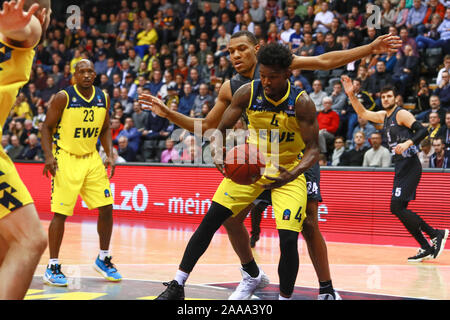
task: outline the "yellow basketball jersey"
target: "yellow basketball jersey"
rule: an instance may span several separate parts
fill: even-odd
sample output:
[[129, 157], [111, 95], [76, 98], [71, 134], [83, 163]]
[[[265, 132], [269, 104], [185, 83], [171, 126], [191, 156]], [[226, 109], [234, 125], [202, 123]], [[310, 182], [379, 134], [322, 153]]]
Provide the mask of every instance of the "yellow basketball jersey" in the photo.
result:
[[97, 87], [93, 87], [93, 91], [92, 96], [88, 99], [81, 95], [75, 85], [62, 90], [67, 96], [67, 103], [59, 123], [56, 127], [53, 136], [53, 141], [57, 151], [60, 148], [72, 154], [80, 156], [86, 155], [95, 151], [97, 142], [104, 123], [107, 110], [107, 98], [103, 91]]
[[278, 101], [274, 101], [265, 95], [260, 79], [251, 81], [251, 98], [246, 111], [248, 119], [249, 138], [248, 142], [257, 145], [261, 152], [265, 155], [266, 159], [272, 159], [278, 155], [280, 164], [288, 164], [293, 162], [299, 158], [302, 154], [305, 144], [302, 138], [299, 126], [296, 119], [296, 115], [295, 104], [298, 98], [304, 91], [292, 85], [288, 82], [288, 88], [285, 96]]
[[35, 53], [34, 48], [21, 48], [10, 45], [0, 39], [0, 133], [15, 101], [19, 91], [29, 80], [34, 57]]

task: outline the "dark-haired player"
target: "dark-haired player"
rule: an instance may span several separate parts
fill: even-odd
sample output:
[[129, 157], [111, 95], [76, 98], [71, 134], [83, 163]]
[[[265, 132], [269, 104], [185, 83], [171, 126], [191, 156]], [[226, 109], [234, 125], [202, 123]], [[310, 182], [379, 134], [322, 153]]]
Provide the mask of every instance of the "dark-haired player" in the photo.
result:
[[[206, 250], [214, 234], [227, 219], [238, 214], [247, 207], [266, 189], [270, 190], [277, 228], [279, 233], [281, 254], [278, 269], [280, 281], [280, 299], [287, 299], [291, 298], [298, 272], [299, 260], [297, 242], [306, 213], [306, 182], [303, 172], [317, 162], [319, 154], [318, 141], [318, 128], [315, 105], [305, 92], [291, 85], [289, 81], [290, 72], [289, 68], [292, 58], [290, 51], [280, 44], [270, 44], [261, 48], [257, 54], [260, 65], [260, 79], [244, 85], [237, 90], [218, 127], [219, 136], [215, 134], [211, 139], [213, 156], [218, 155], [217, 150], [221, 150], [226, 141], [225, 130], [233, 127], [245, 110], [247, 114], [250, 134], [248, 142], [264, 150], [266, 161], [265, 175], [253, 185], [240, 185], [227, 178], [222, 181], [213, 198], [211, 206], [198, 228], [189, 241], [175, 279], [157, 299], [178, 299], [184, 297], [183, 286], [197, 261]], [[271, 149], [276, 136], [290, 138], [278, 139], [278, 152]], [[218, 167], [222, 164], [216, 160]], [[303, 151], [303, 156], [299, 157]]]
[[[46, 247], [46, 237], [31, 197], [7, 154], [0, 147], [0, 300], [9, 299], [22, 299], [30, 285], [36, 267]], [[0, 132], [16, 99], [18, 92], [29, 80], [35, 52], [34, 48], [44, 36], [50, 21], [51, 7], [50, 0], [21, 0], [17, 1], [5, 1], [0, 12]]]
[[[353, 107], [358, 115], [362, 118], [375, 123], [383, 123], [395, 167], [395, 173], [390, 208], [392, 213], [397, 216], [408, 231], [420, 245], [417, 255], [407, 258], [411, 262], [419, 262], [428, 259], [436, 259], [443, 251], [449, 231], [436, 229], [427, 224], [420, 216], [407, 208], [410, 201], [415, 199], [417, 187], [421, 177], [422, 167], [417, 155], [420, 142], [427, 136], [427, 131], [419, 121], [408, 111], [397, 106], [395, 101], [396, 93], [394, 87], [386, 87], [381, 90], [381, 100], [384, 110], [376, 112], [366, 110], [354, 93], [353, 84], [348, 76], [342, 76], [342, 83]], [[428, 242], [423, 233], [427, 234], [431, 238], [432, 245]]]
[[[238, 88], [254, 79], [259, 79], [259, 69], [256, 56], [259, 46], [258, 41], [252, 33], [247, 31], [240, 31], [232, 35], [228, 47], [231, 61], [237, 73], [231, 80], [225, 82], [220, 89], [216, 104], [204, 119], [192, 118], [171, 110], [158, 99], [148, 95], [141, 95], [140, 99], [143, 106], [149, 108], [160, 116], [166, 118], [183, 128], [193, 132], [197, 126], [201, 129], [201, 133], [217, 128], [225, 110], [230, 104], [232, 97]], [[308, 250], [319, 280], [320, 288], [319, 299], [335, 299], [336, 295], [332, 285], [328, 261], [326, 244], [318, 227], [318, 203], [320, 199], [319, 178], [317, 174], [319, 167], [316, 163], [306, 174], [308, 185], [314, 185], [319, 188], [311, 188], [312, 192], [308, 194], [307, 215], [304, 225], [303, 235], [308, 245]], [[342, 66], [352, 61], [360, 59], [368, 54], [395, 51], [400, 44], [396, 38], [389, 35], [383, 35], [370, 44], [349, 50], [331, 52], [315, 57], [294, 56], [290, 69], [330, 69]], [[229, 299], [243, 299], [250, 297], [252, 293], [248, 290], [239, 291], [240, 288], [250, 288], [249, 282], [260, 281], [268, 283], [266, 275], [259, 277], [260, 270], [255, 261], [249, 243], [249, 236], [243, 222], [250, 208], [246, 208], [243, 212], [236, 217], [228, 219], [224, 224], [234, 249], [241, 260], [243, 279], [235, 292]], [[265, 283], [259, 283], [258, 288], [262, 287]]]

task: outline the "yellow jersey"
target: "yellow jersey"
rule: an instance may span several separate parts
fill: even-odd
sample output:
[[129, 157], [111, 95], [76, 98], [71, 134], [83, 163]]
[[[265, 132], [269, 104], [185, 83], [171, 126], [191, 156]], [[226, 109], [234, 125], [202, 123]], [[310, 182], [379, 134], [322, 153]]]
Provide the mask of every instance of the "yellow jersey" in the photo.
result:
[[0, 133], [5, 122], [16, 100], [19, 91], [29, 80], [34, 57], [35, 55], [34, 47], [28, 48], [24, 48], [16, 47], [6, 43], [0, 39]]
[[251, 83], [251, 96], [249, 104], [246, 110], [248, 121], [249, 137], [248, 142], [257, 146], [267, 159], [272, 159], [277, 156], [279, 164], [289, 164], [294, 162], [299, 159], [305, 146], [296, 117], [296, 111], [295, 104], [299, 97], [305, 92], [299, 88], [294, 86], [288, 81], [288, 88], [286, 93], [279, 101], [275, 101], [266, 96], [260, 80], [253, 80]]
[[94, 86], [91, 98], [87, 99], [78, 91], [76, 85], [65, 88], [63, 91], [67, 97], [67, 102], [61, 118], [54, 130], [53, 137], [53, 141], [56, 151], [60, 148], [69, 153], [79, 156], [83, 156], [96, 151], [96, 145], [104, 123], [106, 115], [108, 103], [106, 94], [99, 88]]

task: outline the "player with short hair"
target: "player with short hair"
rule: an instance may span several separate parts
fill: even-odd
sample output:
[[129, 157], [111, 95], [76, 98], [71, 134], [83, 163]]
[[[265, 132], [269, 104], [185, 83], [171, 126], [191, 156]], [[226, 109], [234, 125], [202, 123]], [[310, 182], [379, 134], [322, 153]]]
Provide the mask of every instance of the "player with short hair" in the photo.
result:
[[[396, 89], [390, 86], [384, 87], [381, 91], [381, 102], [384, 110], [375, 112], [365, 109], [354, 93], [353, 84], [348, 76], [342, 76], [341, 80], [351, 103], [359, 117], [375, 123], [383, 123], [395, 168], [395, 173], [390, 208], [391, 212], [396, 215], [408, 231], [420, 245], [417, 254], [408, 258], [408, 262], [419, 262], [429, 259], [436, 259], [443, 251], [449, 231], [436, 229], [427, 224], [419, 215], [407, 208], [410, 201], [415, 199], [418, 185], [421, 177], [422, 167], [417, 155], [420, 143], [427, 135], [427, 130], [410, 112], [396, 105]], [[431, 246], [423, 233], [427, 234], [431, 240]]]
[[[250, 134], [248, 143], [262, 149], [266, 160], [265, 176], [252, 185], [240, 185], [225, 177], [213, 197], [211, 206], [198, 228], [189, 241], [175, 279], [169, 283], [167, 289], [156, 299], [177, 299], [184, 298], [184, 284], [197, 261], [206, 250], [215, 232], [229, 217], [236, 216], [252, 203], [264, 190], [270, 190], [277, 228], [279, 233], [281, 254], [278, 269], [280, 281], [280, 299], [291, 299], [299, 267], [299, 258], [297, 245], [299, 233], [306, 215], [306, 181], [303, 173], [317, 161], [319, 156], [318, 137], [318, 128], [315, 105], [305, 91], [291, 85], [289, 80], [292, 56], [289, 50], [281, 44], [273, 43], [262, 47], [257, 54], [260, 65], [260, 80], [254, 80], [238, 89], [223, 116], [218, 128], [219, 135], [214, 134], [211, 140], [213, 157], [218, 167], [223, 172], [218, 156], [226, 142], [225, 130], [233, 127], [245, 110], [247, 114]], [[271, 143], [275, 136], [271, 130], [278, 131], [278, 152], [271, 149]], [[267, 135], [260, 134], [262, 130], [267, 130]], [[258, 277], [262, 277], [262, 269]], [[271, 161], [276, 157], [277, 161]]]
[[[75, 72], [73, 76], [75, 84], [58, 92], [50, 102], [48, 111], [42, 129], [42, 145], [45, 155], [45, 162], [44, 173], [47, 177], [49, 172], [52, 177], [52, 188], [51, 209], [54, 215], [49, 227], [49, 238], [50, 260], [44, 275], [44, 282], [51, 285], [60, 286], [67, 286], [67, 279], [61, 271], [61, 267], [58, 258], [64, 232], [65, 219], [72, 215], [79, 193], [89, 209], [98, 208], [99, 214], [97, 228], [100, 241], [100, 252], [93, 267], [109, 281], [120, 281], [122, 277], [112, 263], [109, 248], [113, 227], [113, 200], [106, 168], [111, 167], [109, 179], [113, 176], [115, 166], [113, 153], [109, 114], [110, 100], [106, 92], [93, 85], [96, 75], [93, 63], [83, 58], [75, 66]], [[95, 145], [99, 139], [105, 151], [106, 157], [103, 164]]]
[[[240, 31], [232, 35], [228, 47], [231, 61], [237, 73], [231, 80], [225, 82], [220, 89], [216, 104], [204, 119], [192, 118], [171, 110], [158, 99], [149, 95], [142, 94], [139, 98], [143, 107], [149, 108], [160, 116], [167, 118], [172, 122], [185, 129], [194, 132], [198, 125], [203, 134], [211, 129], [215, 129], [219, 123], [235, 92], [243, 85], [254, 79], [259, 79], [259, 67], [256, 56], [259, 48], [259, 44], [256, 38], [250, 31]], [[303, 235], [307, 243], [309, 253], [319, 280], [320, 287], [319, 292], [319, 299], [337, 298], [332, 285], [328, 261], [326, 244], [318, 227], [318, 202], [321, 201], [319, 167], [316, 163], [306, 174], [308, 186], [313, 186], [308, 194], [307, 217], [304, 223]], [[316, 57], [293, 56], [291, 69], [332, 69], [362, 58], [372, 53], [379, 53], [391, 51], [396, 51], [401, 44], [396, 37], [385, 35], [379, 37], [370, 44], [348, 50], [325, 53]], [[261, 284], [247, 285], [259, 276], [259, 269], [254, 259], [249, 242], [248, 232], [243, 223], [252, 205], [237, 216], [229, 219], [224, 224], [233, 248], [241, 260], [243, 279], [234, 294], [229, 297], [233, 299], [241, 299], [251, 296], [256, 287], [261, 288]], [[263, 193], [262, 197], [267, 199], [267, 193]], [[264, 274], [263, 281], [268, 282]], [[240, 288], [246, 289], [240, 292]]]
[[[8, 155], [0, 147], [0, 300], [11, 299], [23, 299], [32, 280], [33, 275], [47, 244], [44, 230], [41, 224], [32, 198]], [[35, 52], [34, 48], [44, 37], [50, 21], [51, 7], [50, 0], [20, 0], [4, 2], [0, 12], [0, 133], [20, 90], [29, 80]]]

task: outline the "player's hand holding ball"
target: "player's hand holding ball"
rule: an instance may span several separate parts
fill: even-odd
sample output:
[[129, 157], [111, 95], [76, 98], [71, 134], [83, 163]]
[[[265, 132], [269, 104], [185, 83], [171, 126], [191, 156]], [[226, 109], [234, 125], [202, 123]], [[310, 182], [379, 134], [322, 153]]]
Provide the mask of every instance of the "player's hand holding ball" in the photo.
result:
[[251, 144], [241, 144], [228, 151], [225, 160], [224, 170], [226, 177], [239, 184], [248, 185], [255, 183], [260, 179], [262, 175], [261, 171], [265, 168], [265, 162], [264, 157], [257, 147]]

